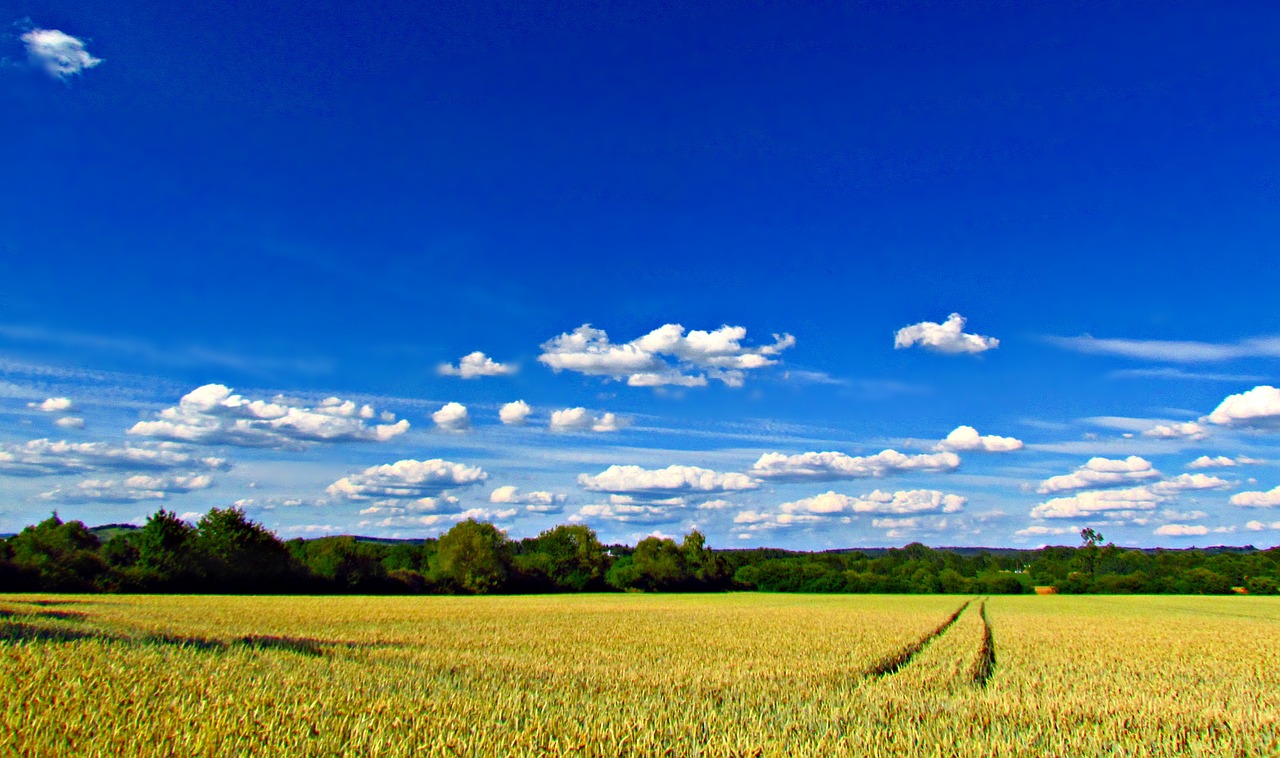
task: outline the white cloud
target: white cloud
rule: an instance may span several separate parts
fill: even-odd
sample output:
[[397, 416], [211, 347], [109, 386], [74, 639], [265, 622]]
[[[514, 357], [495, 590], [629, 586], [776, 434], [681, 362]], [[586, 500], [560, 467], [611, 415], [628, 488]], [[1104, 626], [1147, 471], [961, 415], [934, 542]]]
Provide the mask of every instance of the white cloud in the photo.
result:
[[371, 423], [375, 418], [389, 422], [395, 417], [388, 413], [377, 414], [372, 407], [331, 397], [312, 407], [305, 407], [278, 396], [270, 402], [243, 398], [224, 385], [210, 384], [196, 389], [181, 398], [177, 406], [165, 409], [159, 415], [159, 420], [139, 422], [129, 430], [128, 434], [203, 444], [223, 444], [250, 447], [281, 448], [298, 448], [311, 443], [361, 441], [385, 442], [402, 434], [410, 428], [407, 420], [380, 424]]
[[589, 431], [601, 433], [615, 432], [627, 425], [626, 420], [617, 417], [612, 411], [597, 415], [581, 407], [552, 411], [549, 427], [552, 432], [582, 432]]
[[434, 497], [425, 497], [414, 499], [383, 499], [375, 501], [369, 506], [360, 510], [360, 515], [373, 516], [402, 516], [408, 514], [432, 513], [445, 515], [462, 511], [459, 498], [452, 496], [443, 495]]
[[957, 313], [952, 313], [944, 323], [924, 322], [900, 328], [895, 335], [895, 349], [904, 349], [918, 345], [929, 350], [949, 354], [978, 354], [998, 347], [1000, 341], [996, 338], [962, 332], [966, 319]]
[[601, 520], [625, 523], [656, 524], [668, 523], [677, 519], [679, 514], [674, 512], [669, 507], [656, 505], [612, 504], [592, 504], [582, 506], [578, 511], [569, 517], [569, 521], [579, 523], [591, 520]]
[[83, 429], [85, 426], [85, 421], [82, 417], [66, 416], [57, 419], [54, 423], [59, 427], [66, 429]]
[[66, 397], [50, 397], [39, 403], [33, 402], [27, 404], [27, 407], [45, 412], [65, 412], [73, 409], [74, 405], [73, 401]]
[[1264, 461], [1243, 456], [1239, 456], [1232, 458], [1220, 455], [1212, 457], [1203, 455], [1186, 464], [1188, 469], [1197, 469], [1223, 467], [1233, 467], [1241, 465], [1254, 465], [1263, 463]]
[[1171, 422], [1163, 424], [1159, 424], [1142, 432], [1144, 437], [1159, 439], [1183, 439], [1200, 440], [1206, 436], [1207, 430], [1201, 424], [1194, 422]]
[[1230, 498], [1230, 504], [1243, 507], [1270, 508], [1280, 506], [1280, 486], [1267, 491], [1248, 491], [1237, 493]]
[[1024, 447], [1024, 443], [1016, 438], [991, 435], [981, 436], [973, 426], [961, 425], [956, 428], [943, 440], [934, 449], [945, 451], [966, 452], [1007, 452], [1019, 450]]
[[[584, 490], [622, 495], [634, 500], [653, 501], [663, 498], [719, 494], [757, 489], [760, 484], [749, 476], [739, 473], [722, 473], [699, 467], [673, 465], [662, 469], [647, 469], [632, 465], [613, 465], [597, 475], [580, 474], [577, 481]], [[630, 500], [618, 501], [624, 505]]]
[[767, 453], [761, 456], [748, 472], [753, 477], [784, 481], [827, 481], [856, 478], [881, 477], [907, 471], [936, 472], [952, 471], [960, 465], [960, 458], [950, 451], [927, 454], [908, 455], [889, 449], [871, 456], [855, 457], [837, 452], [811, 452], [790, 456], [780, 453]]
[[1043, 494], [1097, 487], [1121, 486], [1160, 477], [1160, 472], [1154, 469], [1149, 461], [1137, 456], [1131, 456], [1121, 460], [1094, 457], [1071, 474], [1052, 477], [1043, 481], [1037, 491]]
[[466, 406], [456, 402], [448, 402], [430, 416], [436, 425], [441, 430], [459, 432], [467, 430], [470, 426], [470, 418]]
[[83, 472], [130, 469], [151, 471], [200, 468], [223, 469], [229, 467], [225, 459], [212, 457], [197, 457], [172, 444], [156, 444], [141, 446], [119, 445], [103, 442], [76, 443], [38, 439], [25, 443], [0, 446], [0, 474], [27, 476], [41, 476]]
[[1183, 474], [1149, 485], [1152, 491], [1158, 494], [1171, 494], [1191, 490], [1202, 490], [1225, 489], [1232, 487], [1235, 483], [1214, 476], [1199, 473], [1195, 474]]
[[1245, 524], [1245, 528], [1250, 531], [1280, 530], [1280, 521], [1272, 522], [1268, 524], [1261, 521], [1251, 520]]
[[84, 41], [58, 30], [44, 29], [33, 29], [21, 35], [21, 39], [25, 45], [28, 56], [32, 63], [41, 67], [51, 76], [64, 80], [70, 76], [77, 75], [100, 64], [102, 60], [94, 57], [86, 50]]
[[530, 506], [529, 510], [537, 512], [553, 512], [552, 508], [558, 511], [558, 506], [564, 503], [567, 496], [547, 491], [535, 491], [520, 493], [516, 486], [509, 485], [496, 488], [490, 495], [489, 502], [495, 504], [518, 505]]
[[505, 425], [521, 425], [525, 423], [528, 417], [532, 412], [531, 407], [523, 400], [506, 403], [500, 408], [499, 415], [500, 421]]
[[481, 468], [438, 459], [423, 461], [408, 459], [369, 468], [360, 473], [339, 479], [325, 490], [330, 497], [346, 500], [409, 500], [425, 498], [434, 498], [455, 488], [478, 485], [489, 477]]
[[1152, 511], [1167, 499], [1164, 495], [1159, 494], [1146, 487], [1133, 488], [1114, 490], [1095, 490], [1080, 492], [1072, 496], [1051, 499], [1034, 507], [1031, 512], [1031, 516], [1038, 519], [1079, 518], [1106, 514], [1119, 511]]
[[1166, 524], [1158, 527], [1153, 533], [1163, 536], [1199, 536], [1209, 534], [1208, 526], [1200, 525], [1174, 524]]
[[617, 344], [610, 342], [606, 332], [585, 324], [571, 332], [562, 334], [543, 343], [539, 361], [556, 371], [567, 370], [589, 375], [625, 380], [632, 386], [705, 386], [710, 378], [731, 386], [742, 386], [746, 372], [776, 364], [776, 356], [796, 343], [789, 334], [775, 335], [773, 344], [751, 347], [741, 345], [746, 336], [745, 327], [725, 325], [712, 331], [687, 330], [680, 324], [667, 324], [627, 343]]
[[1193, 341], [1140, 340], [1134, 339], [1101, 339], [1085, 335], [1078, 337], [1047, 337], [1047, 341], [1059, 347], [1084, 353], [1119, 356], [1129, 358], [1187, 363], [1221, 361], [1251, 357], [1280, 357], [1280, 338], [1274, 337], [1251, 338], [1233, 343], [1213, 343]]
[[72, 503], [103, 502], [123, 503], [166, 499], [170, 494], [185, 493], [210, 487], [213, 483], [212, 477], [206, 474], [170, 476], [153, 476], [140, 474], [127, 477], [121, 480], [109, 480], [91, 479], [80, 482], [74, 489], [57, 488], [41, 495], [42, 499]]
[[727, 500], [721, 499], [713, 499], [702, 502], [697, 505], [697, 510], [721, 510], [733, 507], [733, 503]]
[[1227, 396], [1206, 419], [1212, 423], [1222, 425], [1268, 426], [1274, 426], [1280, 423], [1280, 389], [1267, 385], [1261, 385], [1243, 393]]
[[475, 351], [461, 358], [457, 366], [447, 363], [440, 364], [437, 369], [438, 374], [444, 376], [455, 376], [465, 379], [516, 374], [518, 370], [516, 366], [509, 364], [503, 364], [493, 360], [480, 351]]
[[1016, 531], [1014, 536], [1023, 537], [1050, 536], [1063, 535], [1077, 533], [1079, 530], [1074, 527], [1054, 527], [1039, 525], [1032, 525]]
[[935, 490], [908, 490], [893, 492], [885, 492], [877, 489], [870, 494], [858, 497], [833, 492], [829, 492], [809, 498], [782, 504], [779, 509], [784, 513], [821, 515], [854, 514], [893, 515], [927, 513], [952, 513], [962, 511], [966, 501], [964, 497]]

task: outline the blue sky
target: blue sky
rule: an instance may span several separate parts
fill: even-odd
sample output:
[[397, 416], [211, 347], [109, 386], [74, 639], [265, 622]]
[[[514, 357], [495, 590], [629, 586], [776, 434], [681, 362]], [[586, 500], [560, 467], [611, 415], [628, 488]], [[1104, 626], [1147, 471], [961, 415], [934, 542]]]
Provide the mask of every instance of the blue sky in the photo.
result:
[[573, 519], [618, 542], [702, 528], [715, 546], [1069, 545], [1086, 525], [1125, 545], [1280, 543], [1280, 326], [1275, 312], [1280, 48], [1273, 41], [1280, 10], [1268, 4], [1021, 4], [796, 7], [653, 3], [532, 10], [522, 5], [387, 3], [375, 9], [274, 3], [241, 9], [20, 2], [0, 37], [0, 146], [10, 179], [0, 230], [0, 527], [11, 532], [53, 511], [92, 523], [138, 521], [161, 506], [186, 515], [236, 503], [281, 534], [433, 535], [468, 515], [492, 520], [518, 537]]

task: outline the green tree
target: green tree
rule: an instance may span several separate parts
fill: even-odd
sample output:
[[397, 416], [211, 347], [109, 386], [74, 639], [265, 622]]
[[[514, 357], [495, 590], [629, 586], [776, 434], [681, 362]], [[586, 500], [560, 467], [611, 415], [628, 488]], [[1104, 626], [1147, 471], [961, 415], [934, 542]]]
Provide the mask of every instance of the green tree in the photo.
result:
[[35, 525], [27, 527], [8, 541], [13, 563], [34, 575], [41, 589], [56, 591], [80, 591], [98, 588], [98, 581], [108, 578], [109, 568], [98, 554], [99, 540], [79, 521], [63, 522], [55, 512], [51, 517]]
[[225, 509], [213, 508], [201, 518], [196, 527], [195, 547], [205, 563], [214, 590], [229, 591], [279, 592], [288, 589], [295, 574], [295, 564], [285, 545], [271, 532], [260, 525], [249, 520], [242, 509], [230, 507]]
[[434, 572], [439, 580], [461, 592], [472, 594], [486, 594], [500, 590], [507, 578], [509, 561], [509, 544], [505, 534], [490, 523], [469, 519], [458, 523], [440, 537], [435, 558]]

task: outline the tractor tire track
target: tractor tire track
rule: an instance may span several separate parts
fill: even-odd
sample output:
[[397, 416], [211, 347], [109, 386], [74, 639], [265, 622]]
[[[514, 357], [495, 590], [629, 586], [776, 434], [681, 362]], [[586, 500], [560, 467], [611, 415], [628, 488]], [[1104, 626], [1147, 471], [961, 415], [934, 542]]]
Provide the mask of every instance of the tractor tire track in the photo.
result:
[[970, 605], [971, 601], [966, 601], [940, 625], [929, 633], [902, 649], [880, 660], [867, 671], [867, 675], [873, 677], [883, 677], [893, 674], [906, 665], [931, 642], [946, 632], [949, 627], [953, 625], [963, 612]]
[[985, 612], [985, 598], [979, 606], [979, 614], [983, 623], [984, 632], [982, 645], [971, 677], [972, 684], [979, 688], [984, 688], [994, 672], [996, 661], [995, 645], [992, 628]]

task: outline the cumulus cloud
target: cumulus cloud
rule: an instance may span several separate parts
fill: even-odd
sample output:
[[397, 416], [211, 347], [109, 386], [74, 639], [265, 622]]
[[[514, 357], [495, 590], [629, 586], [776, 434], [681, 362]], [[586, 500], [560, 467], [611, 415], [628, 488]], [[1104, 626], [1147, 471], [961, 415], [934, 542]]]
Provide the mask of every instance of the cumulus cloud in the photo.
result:
[[1200, 440], [1206, 436], [1207, 430], [1201, 424], [1194, 422], [1171, 422], [1164, 424], [1159, 424], [1142, 432], [1144, 437], [1159, 439], [1183, 439]]
[[379, 414], [370, 406], [330, 397], [309, 408], [278, 396], [271, 401], [246, 399], [221, 384], [209, 384], [196, 389], [181, 398], [178, 405], [163, 410], [155, 421], [138, 422], [128, 432], [133, 435], [203, 444], [222, 444], [249, 447], [278, 448], [298, 448], [312, 443], [361, 441], [384, 442], [403, 434], [410, 427], [407, 419], [392, 423], [374, 423], [374, 419], [391, 422], [395, 416], [385, 412]]
[[480, 351], [475, 351], [461, 358], [456, 366], [449, 363], [443, 363], [438, 366], [437, 373], [443, 376], [455, 376], [464, 379], [471, 379], [484, 377], [510, 375], [516, 373], [518, 368], [513, 365], [496, 362]]
[[39, 476], [112, 470], [159, 471], [182, 469], [228, 469], [227, 461], [223, 458], [195, 456], [173, 444], [131, 445], [116, 445], [104, 442], [77, 443], [39, 439], [25, 443], [0, 446], [0, 473], [23, 476]]
[[872, 456], [853, 457], [839, 452], [810, 452], [790, 456], [780, 453], [767, 453], [761, 456], [748, 472], [753, 477], [783, 481], [828, 481], [857, 478], [882, 477], [897, 473], [914, 471], [927, 472], [943, 472], [955, 470], [961, 462], [955, 453], [947, 451], [928, 454], [907, 455], [891, 449], [887, 449]]
[[521, 425], [525, 423], [528, 417], [532, 412], [531, 407], [523, 400], [506, 403], [500, 408], [499, 415], [500, 421], [505, 425]]
[[490, 495], [489, 500], [493, 504], [516, 505], [524, 505], [528, 511], [542, 513], [558, 512], [561, 506], [566, 499], [565, 495], [544, 491], [534, 491], [521, 493], [516, 486], [509, 485], [496, 488]]
[[71, 489], [58, 488], [41, 494], [41, 498], [52, 501], [72, 503], [104, 502], [115, 503], [127, 503], [154, 500], [163, 500], [172, 494], [189, 492], [209, 488], [213, 483], [212, 477], [206, 474], [199, 474], [172, 476], [155, 476], [138, 474], [118, 480], [89, 479], [81, 482]]
[[370, 467], [360, 473], [339, 479], [326, 489], [326, 493], [333, 498], [353, 501], [376, 500], [410, 500], [437, 497], [454, 489], [481, 484], [489, 477], [481, 468], [439, 459], [420, 460], [406, 459], [394, 463]]
[[1256, 520], [1251, 520], [1245, 524], [1245, 528], [1250, 531], [1280, 530], [1280, 521], [1268, 523]]
[[745, 474], [733, 472], [721, 473], [700, 467], [672, 465], [662, 469], [646, 469], [633, 465], [613, 465], [597, 475], [580, 474], [578, 478], [579, 485], [586, 491], [618, 494], [639, 500], [654, 500], [684, 495], [715, 494], [753, 490], [759, 488], [759, 483]]
[[597, 415], [581, 407], [552, 411], [549, 427], [552, 432], [582, 432], [589, 431], [601, 433], [615, 432], [626, 426], [627, 422], [610, 412]]
[[1155, 529], [1154, 533], [1161, 536], [1199, 536], [1209, 534], [1209, 528], [1203, 525], [1171, 524], [1164, 524]]
[[1160, 472], [1154, 468], [1150, 462], [1137, 456], [1130, 456], [1120, 460], [1097, 457], [1092, 458], [1071, 474], [1052, 477], [1043, 481], [1037, 491], [1043, 494], [1089, 488], [1121, 486], [1160, 477]]
[[1280, 426], [1280, 389], [1267, 385], [1261, 385], [1245, 392], [1228, 396], [1206, 418], [1209, 422], [1220, 425], [1231, 425], [1273, 427]]
[[85, 41], [58, 30], [36, 28], [26, 32], [20, 36], [24, 44], [30, 61], [44, 70], [51, 76], [63, 80], [83, 72], [100, 64], [102, 60], [91, 55], [86, 49]]
[[1236, 483], [1214, 476], [1199, 473], [1195, 474], [1182, 474], [1150, 485], [1151, 491], [1161, 494], [1171, 494], [1191, 490], [1207, 490], [1226, 489], [1232, 487]]
[[1031, 517], [1040, 519], [1080, 518], [1120, 511], [1148, 511], [1153, 510], [1166, 500], [1166, 497], [1153, 491], [1147, 487], [1133, 487], [1133, 488], [1114, 490], [1095, 490], [1080, 492], [1072, 496], [1051, 499], [1034, 507], [1031, 512]]
[[85, 426], [85, 421], [82, 417], [69, 416], [65, 416], [57, 419], [54, 423], [59, 427], [66, 429], [83, 429]]
[[996, 338], [962, 332], [967, 319], [956, 313], [952, 313], [944, 323], [924, 322], [900, 328], [895, 335], [895, 349], [903, 349], [918, 346], [933, 351], [948, 354], [978, 354], [998, 347], [1000, 341]]
[[571, 332], [564, 333], [544, 343], [538, 360], [557, 372], [563, 370], [626, 381], [631, 386], [655, 386], [672, 385], [690, 387], [705, 386], [710, 378], [731, 386], [741, 386], [748, 371], [776, 364], [776, 356], [796, 343], [790, 334], [773, 335], [774, 343], [749, 348], [741, 343], [746, 337], [745, 327], [725, 325], [712, 331], [688, 330], [680, 324], [667, 324], [627, 343], [611, 343], [606, 332], [585, 324]]
[[1280, 486], [1267, 491], [1247, 491], [1238, 493], [1232, 496], [1229, 502], [1233, 505], [1243, 507], [1268, 508], [1280, 506]]
[[1223, 467], [1233, 467], [1241, 465], [1253, 465], [1263, 463], [1264, 461], [1243, 456], [1238, 456], [1234, 458], [1220, 455], [1211, 457], [1206, 455], [1202, 455], [1187, 464], [1186, 468], [1193, 469], [1197, 469]]
[[1007, 452], [1019, 450], [1024, 447], [1024, 443], [1016, 438], [991, 435], [981, 436], [973, 426], [961, 425], [956, 428], [943, 440], [934, 449], [945, 451], [964, 452]]
[[71, 399], [64, 397], [50, 397], [41, 402], [32, 402], [27, 404], [27, 407], [40, 411], [53, 413], [71, 411], [75, 405]]
[[430, 416], [438, 428], [447, 431], [459, 432], [467, 430], [470, 426], [470, 418], [466, 406], [456, 402], [448, 402]]
[[964, 497], [935, 490], [906, 490], [889, 493], [878, 489], [867, 495], [853, 496], [831, 492], [792, 502], [782, 504], [779, 508], [783, 513], [825, 515], [848, 514], [897, 515], [927, 513], [952, 513], [962, 511], [966, 501]]
[[639, 504], [618, 504], [586, 504], [567, 519], [571, 522], [579, 523], [592, 520], [602, 520], [623, 523], [654, 524], [669, 523], [678, 519], [679, 514], [664, 506]]

